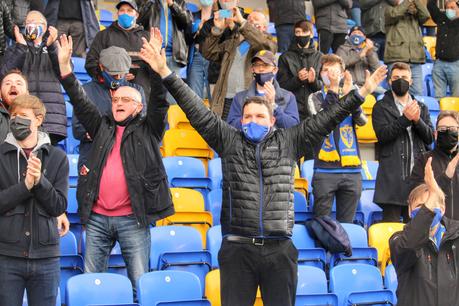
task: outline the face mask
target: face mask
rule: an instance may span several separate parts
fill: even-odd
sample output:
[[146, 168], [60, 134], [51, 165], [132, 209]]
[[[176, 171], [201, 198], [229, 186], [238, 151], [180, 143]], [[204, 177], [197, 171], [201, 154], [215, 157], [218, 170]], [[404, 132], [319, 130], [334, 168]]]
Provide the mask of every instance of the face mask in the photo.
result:
[[127, 126], [133, 119], [137, 117], [138, 113], [136, 113], [137, 105], [136, 103], [134, 112], [124, 119], [125, 120], [120, 121], [116, 121], [116, 124], [120, 126]]
[[41, 25], [33, 24], [35, 23], [30, 23], [25, 26], [25, 38], [28, 40], [33, 41], [42, 36], [43, 34], [43, 28]]
[[254, 122], [250, 122], [250, 123], [242, 125], [242, 130], [246, 138], [251, 141], [257, 143], [264, 139], [266, 135], [267, 135], [269, 131], [269, 127], [261, 125], [258, 124]]
[[362, 44], [365, 40], [365, 37], [363, 36], [354, 34], [349, 37], [349, 40], [353, 45], [358, 46]]
[[127, 29], [131, 28], [134, 24], [135, 20], [135, 17], [127, 14], [123, 14], [118, 17], [118, 23], [122, 28]]
[[458, 132], [455, 132], [447, 130], [448, 131], [437, 132], [437, 136], [436, 145], [444, 152], [448, 154], [450, 153], [453, 148], [457, 145], [458, 141]]
[[274, 79], [274, 73], [270, 72], [266, 73], [254, 73], [253, 75], [256, 81], [260, 86], [264, 86], [265, 83]]
[[32, 132], [30, 128], [31, 124], [31, 120], [30, 119], [22, 118], [18, 116], [15, 117], [11, 119], [10, 120], [10, 130], [12, 133], [16, 140], [21, 141], [27, 138]]
[[324, 86], [329, 87], [331, 83], [327, 73], [322, 73], [321, 76], [321, 78], [323, 82]]
[[237, 6], [237, 0], [235, 0], [227, 2], [219, 1], [219, 3], [222, 9], [227, 10], [231, 10], [232, 8]]
[[102, 76], [104, 80], [104, 84], [109, 88], [112, 89], [116, 89], [122, 86], [127, 86], [128, 84], [127, 80], [124, 77], [120, 79], [116, 79], [111, 75], [105, 71], [102, 71]]
[[[434, 208], [434, 213], [435, 215], [433, 220], [431, 224], [431, 229], [440, 223], [443, 215], [440, 209], [441, 208]], [[421, 208], [419, 207], [412, 211], [410, 215], [411, 219], [414, 219], [419, 212]]]
[[456, 10], [452, 9], [446, 9], [445, 13], [448, 19], [452, 20], [456, 18]]
[[307, 36], [295, 36], [296, 43], [302, 48], [306, 47], [310, 41], [311, 37], [309, 35]]
[[405, 95], [408, 91], [410, 86], [409, 82], [401, 78], [394, 81], [392, 81], [392, 83], [391, 87], [396, 96], [401, 97]]
[[213, 0], [200, 0], [200, 4], [204, 7], [208, 7], [213, 5]]

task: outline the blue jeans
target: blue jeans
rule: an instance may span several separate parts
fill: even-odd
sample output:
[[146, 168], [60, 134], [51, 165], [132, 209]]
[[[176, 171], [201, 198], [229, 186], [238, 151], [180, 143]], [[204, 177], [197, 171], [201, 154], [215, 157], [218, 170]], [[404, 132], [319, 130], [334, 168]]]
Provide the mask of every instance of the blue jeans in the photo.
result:
[[356, 24], [356, 26], [361, 26], [361, 9], [360, 7], [356, 7], [351, 9], [351, 15], [352, 19]]
[[294, 24], [282, 24], [280, 25], [275, 25], [276, 33], [277, 36], [278, 52], [282, 53], [288, 50], [289, 47], [293, 39], [294, 35]]
[[[171, 71], [175, 73], [179, 76], [180, 76], [180, 71], [182, 67], [180, 66], [174, 61], [172, 56], [167, 56], [166, 60], [167, 64], [167, 65]], [[176, 104], [176, 102], [175, 100], [169, 92], [167, 92], [166, 99], [170, 104]]]
[[187, 82], [189, 86], [200, 98], [204, 98], [205, 89], [206, 89], [207, 97], [210, 98], [209, 96], [210, 89], [208, 81], [208, 75], [209, 61], [204, 58], [199, 51], [195, 49], [193, 59], [191, 65], [188, 66], [187, 73]]
[[[418, 96], [423, 96], [424, 77], [423, 76], [422, 65], [420, 64], [409, 64], [410, 66], [412, 78], [412, 84], [410, 87], [409, 91], [411, 95]], [[390, 79], [391, 71], [394, 64], [395, 63], [392, 63], [388, 65], [388, 69], [390, 73], [388, 75], [388, 80]]]
[[455, 97], [459, 97], [459, 60], [454, 62], [448, 62], [437, 60], [434, 64], [432, 72], [433, 84], [434, 84], [435, 98], [439, 99], [445, 97], [447, 94], [447, 87], [449, 86], [451, 92], [451, 96]]
[[93, 212], [90, 217], [86, 227], [86, 244], [84, 268], [85, 273], [89, 273], [106, 272], [108, 268], [108, 262], [111, 250], [118, 240], [122, 255], [126, 264], [128, 275], [133, 287], [134, 293], [136, 292], [136, 284], [141, 275], [148, 272], [151, 240], [149, 228], [139, 224], [134, 216], [108, 217]]
[[55, 306], [59, 286], [60, 272], [60, 262], [58, 257], [42, 259], [28, 259], [4, 256], [0, 255], [0, 282], [1, 286], [0, 293], [0, 305], [17, 306], [22, 306], [24, 293], [25, 288], [27, 291], [28, 305], [33, 306]]

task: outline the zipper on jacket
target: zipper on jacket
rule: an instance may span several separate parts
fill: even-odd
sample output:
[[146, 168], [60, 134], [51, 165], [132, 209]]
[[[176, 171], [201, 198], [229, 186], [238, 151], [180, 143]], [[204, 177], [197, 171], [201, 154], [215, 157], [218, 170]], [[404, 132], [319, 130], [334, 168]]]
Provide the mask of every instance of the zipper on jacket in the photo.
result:
[[264, 236], [263, 221], [263, 216], [262, 218], [263, 212], [263, 200], [264, 196], [263, 191], [263, 183], [262, 168], [260, 152], [260, 144], [257, 144], [256, 149], [256, 159], [258, 167], [259, 183], [260, 196], [259, 205], [259, 216], [260, 236], [262, 237]]
[[231, 188], [229, 185], [228, 189], [229, 197], [229, 215], [230, 213], [229, 222], [229, 226], [231, 226], [232, 222], [232, 201]]

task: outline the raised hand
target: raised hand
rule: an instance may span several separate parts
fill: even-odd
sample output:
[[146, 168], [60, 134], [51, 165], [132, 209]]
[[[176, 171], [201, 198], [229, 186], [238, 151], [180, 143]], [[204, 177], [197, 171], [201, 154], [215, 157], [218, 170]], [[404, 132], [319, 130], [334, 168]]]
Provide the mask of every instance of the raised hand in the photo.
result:
[[25, 45], [27, 44], [25, 39], [23, 35], [20, 31], [18, 26], [14, 26], [14, 33], [16, 42], [20, 44]]
[[144, 61], [149, 64], [152, 69], [159, 74], [163, 78], [169, 75], [171, 72], [167, 65], [166, 61], [165, 50], [161, 49], [162, 43], [162, 38], [160, 32], [159, 33], [153, 28], [153, 36], [152, 34], [149, 42], [144, 38], [142, 38], [143, 44], [139, 54], [140, 58]]
[[435, 179], [432, 167], [432, 157], [429, 157], [425, 166], [425, 171], [424, 180], [428, 187], [429, 192], [429, 196], [425, 204], [428, 209], [432, 211], [436, 208], [442, 208], [444, 211], [444, 206], [445, 196], [443, 192]]
[[387, 71], [387, 66], [383, 65], [378, 68], [370, 75], [370, 71], [366, 71], [366, 80], [364, 85], [359, 89], [359, 93], [362, 97], [366, 97], [367, 95], [372, 93], [385, 78], [386, 80], [388, 69]]
[[347, 70], [344, 73], [344, 80], [343, 89], [343, 93], [344, 97], [346, 95], [352, 90], [353, 86], [353, 81], [351, 73]]
[[48, 27], [49, 35], [46, 44], [48, 47], [54, 43], [57, 39], [58, 35], [58, 31], [55, 27], [51, 26]]
[[65, 34], [60, 35], [60, 40], [57, 45], [58, 55], [59, 64], [60, 68], [61, 76], [63, 76], [72, 72], [71, 61], [71, 57], [73, 50], [73, 43], [72, 38], [69, 34], [68, 38]]
[[273, 81], [269, 81], [265, 83], [263, 87], [264, 87], [264, 91], [266, 98], [271, 104], [275, 105], [275, 98], [276, 92], [273, 83]]
[[233, 8], [233, 21], [239, 23], [237, 24], [242, 24], [245, 20], [242, 15], [240, 10], [237, 6]]
[[445, 174], [451, 179], [452, 179], [455, 173], [459, 160], [459, 154], [456, 154], [454, 158], [449, 162], [445, 171]]

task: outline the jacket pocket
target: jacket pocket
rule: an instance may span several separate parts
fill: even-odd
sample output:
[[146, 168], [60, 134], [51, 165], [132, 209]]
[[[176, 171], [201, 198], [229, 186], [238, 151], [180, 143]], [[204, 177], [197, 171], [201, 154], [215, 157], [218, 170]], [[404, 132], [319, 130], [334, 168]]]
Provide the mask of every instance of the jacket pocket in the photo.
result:
[[25, 215], [25, 205], [20, 205], [15, 208], [11, 210], [0, 216], [0, 241], [10, 243], [15, 243], [20, 241], [20, 239], [23, 227]]
[[43, 209], [37, 207], [38, 217], [37, 215], [38, 223], [38, 240], [41, 245], [54, 245], [59, 243], [59, 235], [57, 227], [57, 218], [49, 216]]
[[152, 171], [147, 173], [142, 177], [141, 182], [143, 186], [143, 189], [145, 210], [147, 214], [153, 214], [158, 212], [164, 209], [169, 205], [170, 201], [170, 195], [168, 186], [165, 175], [158, 171]]
[[386, 58], [390, 60], [396, 59], [398, 60], [406, 58], [407, 59], [409, 58], [409, 54], [410, 50], [406, 46], [404, 42], [402, 41], [390, 42], [392, 41], [387, 41], [387, 46], [385, 50], [385, 58]]

